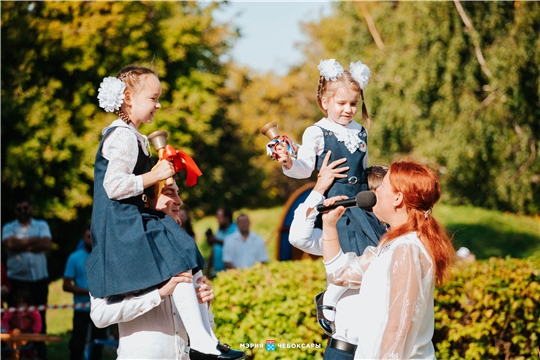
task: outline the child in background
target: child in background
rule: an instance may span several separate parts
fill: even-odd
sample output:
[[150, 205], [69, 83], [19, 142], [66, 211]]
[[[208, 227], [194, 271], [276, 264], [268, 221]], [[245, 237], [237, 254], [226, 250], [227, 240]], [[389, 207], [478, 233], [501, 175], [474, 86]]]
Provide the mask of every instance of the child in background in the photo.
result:
[[23, 308], [23, 310], [19, 310], [12, 312], [6, 312], [2, 318], [1, 322], [4, 330], [10, 333], [15, 329], [19, 329], [23, 333], [40, 333], [42, 328], [41, 315], [37, 309], [29, 310], [28, 307], [31, 302], [30, 291], [23, 289], [21, 289], [14, 294], [14, 299], [15, 303], [18, 308]]
[[[94, 203], [92, 217], [92, 233], [93, 249], [85, 263], [90, 294], [100, 298], [122, 296], [152, 287], [159, 287], [178, 274], [188, 271], [192, 271], [194, 284], [201, 277], [204, 261], [193, 239], [170, 217], [164, 214], [144, 213], [146, 195], [144, 190], [172, 176], [175, 172], [172, 162], [160, 160], [152, 170], [148, 141], [137, 129], [143, 123], [152, 123], [155, 114], [161, 107], [159, 100], [162, 89], [159, 79], [151, 69], [137, 66], [128, 66], [120, 71], [116, 77], [106, 77], [100, 86], [98, 98], [100, 106], [108, 112], [114, 112], [120, 117], [102, 131], [103, 137], [96, 155], [94, 179]], [[174, 302], [183, 319], [190, 338], [190, 356], [192, 360], [205, 359], [240, 359], [245, 357], [245, 353], [231, 349], [226, 345], [221, 345], [213, 333], [208, 320], [200, 310], [193, 283], [178, 283], [173, 293]]]
[[[325, 117], [305, 130], [297, 159], [292, 159], [284, 147], [276, 146], [277, 160], [282, 164], [284, 174], [290, 177], [301, 179], [310, 177], [315, 168], [319, 170], [327, 153], [331, 153], [330, 161], [345, 158], [346, 164], [344, 176], [337, 177], [332, 185], [324, 195], [325, 197], [342, 196], [353, 198], [360, 192], [368, 189], [366, 170], [368, 162], [367, 132], [371, 123], [364, 100], [364, 91], [370, 76], [370, 69], [359, 61], [350, 63], [350, 71], [345, 70], [335, 59], [321, 60], [319, 67], [320, 73], [317, 94], [318, 105]], [[367, 246], [376, 246], [379, 239], [385, 231], [384, 227], [373, 214], [357, 207], [346, 209], [345, 213], [339, 220], [337, 226], [340, 244], [344, 252], [353, 252], [360, 256]], [[333, 286], [324, 293], [317, 295], [316, 300], [319, 323], [330, 336], [334, 331], [333, 327], [335, 304], [345, 290]], [[364, 126], [354, 121], [361, 97], [362, 101], [362, 115]]]

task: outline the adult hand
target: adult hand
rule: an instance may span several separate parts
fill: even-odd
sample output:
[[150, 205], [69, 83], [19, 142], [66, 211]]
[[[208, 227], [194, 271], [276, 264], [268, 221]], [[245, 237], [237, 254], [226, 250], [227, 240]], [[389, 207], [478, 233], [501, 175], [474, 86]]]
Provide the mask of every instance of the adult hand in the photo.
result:
[[197, 280], [197, 284], [196, 291], [198, 299], [201, 304], [206, 302], [210, 303], [214, 298], [214, 293], [212, 288], [210, 284], [207, 283], [207, 278], [206, 276], [202, 276]]
[[[323, 213], [322, 217], [323, 223], [323, 229], [328, 226], [335, 227], [339, 219], [344, 213], [346, 209], [342, 205], [336, 208]], [[346, 196], [337, 196], [327, 199], [322, 203], [326, 206], [331, 205], [340, 200], [348, 199]]]
[[286, 149], [286, 148], [281, 145], [277, 145], [275, 149], [275, 154], [277, 155], [276, 160], [277, 161], [283, 165], [287, 170], [291, 169], [292, 165], [292, 161], [289, 154]]
[[342, 173], [350, 169], [346, 166], [336, 168], [340, 165], [346, 162], [347, 160], [346, 158], [342, 158], [334, 161], [328, 164], [331, 154], [331, 150], [329, 150], [326, 155], [317, 176], [317, 181], [314, 190], [324, 195], [325, 192], [329, 189], [336, 178], [345, 178], [348, 176]]
[[191, 283], [193, 280], [193, 276], [191, 272], [187, 271], [188, 272], [184, 272], [172, 277], [172, 278], [159, 288], [159, 294], [162, 299], [166, 296], [172, 294], [175, 288], [178, 283]]

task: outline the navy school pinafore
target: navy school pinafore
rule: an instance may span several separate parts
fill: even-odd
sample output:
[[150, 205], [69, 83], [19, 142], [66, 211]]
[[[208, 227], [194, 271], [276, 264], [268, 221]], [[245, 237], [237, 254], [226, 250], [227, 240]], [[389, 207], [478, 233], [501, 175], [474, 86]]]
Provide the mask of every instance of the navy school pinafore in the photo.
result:
[[[335, 179], [331, 187], [325, 194], [326, 198], [342, 195], [352, 198], [356, 197], [358, 192], [368, 190], [366, 173], [362, 163], [366, 152], [358, 148], [352, 155], [344, 143], [339, 141], [333, 132], [319, 126], [323, 132], [324, 144], [324, 150], [317, 158], [317, 170], [319, 171], [328, 151], [332, 151], [329, 163], [342, 158], [347, 158], [347, 161], [340, 166], [349, 166], [349, 170], [346, 172], [347, 178], [339, 178]], [[373, 213], [356, 207], [348, 208], [347, 209], [336, 225], [340, 244], [344, 253], [353, 252], [360, 256], [367, 246], [377, 246], [379, 239], [386, 230]], [[364, 128], [357, 134], [365, 147], [367, 143], [367, 133]], [[320, 214], [316, 226], [321, 227], [322, 223]]]
[[[91, 230], [93, 248], [85, 262], [89, 290], [93, 297], [102, 297], [125, 294], [158, 285], [175, 275], [188, 270], [195, 272], [205, 266], [204, 261], [193, 238], [186, 233], [172, 218], [159, 211], [144, 212], [144, 203], [141, 195], [121, 200], [111, 200], [102, 185], [109, 162], [102, 154], [103, 141], [114, 128], [110, 128], [103, 136], [96, 155], [94, 175], [94, 193]], [[133, 174], [140, 175], [149, 171], [151, 167], [151, 159], [143, 153], [140, 143], [137, 161]]]

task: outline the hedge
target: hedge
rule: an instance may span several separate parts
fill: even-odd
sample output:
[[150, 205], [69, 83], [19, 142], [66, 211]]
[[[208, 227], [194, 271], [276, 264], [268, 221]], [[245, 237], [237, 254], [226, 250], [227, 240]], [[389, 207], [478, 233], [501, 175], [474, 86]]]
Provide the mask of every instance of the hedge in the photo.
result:
[[[537, 348], [540, 344], [540, 258], [518, 259], [492, 258], [470, 264], [457, 264], [452, 270], [450, 280], [435, 290], [435, 332], [433, 340], [439, 359], [538, 359]], [[313, 299], [326, 286], [324, 268], [320, 260], [306, 260], [291, 262], [274, 262], [264, 265], [259, 264], [248, 270], [231, 270], [220, 273], [212, 282], [216, 297], [212, 306], [215, 315], [216, 331], [219, 339], [247, 352], [251, 359], [321, 359], [328, 339], [317, 324]]]

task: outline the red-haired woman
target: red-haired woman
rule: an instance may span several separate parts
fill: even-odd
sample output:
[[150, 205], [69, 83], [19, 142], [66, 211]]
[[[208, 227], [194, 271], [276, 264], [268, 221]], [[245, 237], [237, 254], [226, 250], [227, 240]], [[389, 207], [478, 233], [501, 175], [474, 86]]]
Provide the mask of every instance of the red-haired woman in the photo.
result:
[[[445, 279], [454, 251], [450, 238], [432, 215], [432, 208], [441, 196], [440, 185], [434, 174], [422, 165], [409, 161], [402, 161], [392, 164], [380, 187], [376, 190], [377, 202], [373, 210], [380, 220], [389, 224], [390, 228], [376, 247], [368, 247], [360, 258], [352, 253], [344, 254], [341, 250], [335, 225], [345, 210], [342, 206], [323, 214], [323, 255], [329, 281], [335, 284], [351, 288], [360, 288], [359, 295], [355, 299], [354, 313], [349, 314], [349, 341], [358, 346], [340, 350], [339, 346], [328, 346], [333, 350], [325, 354], [325, 359], [338, 359], [352, 358], [371, 359], [407, 359], [412, 358], [435, 359], [435, 351], [431, 340], [434, 329], [434, 286]], [[325, 205], [330, 205], [342, 197], [334, 197], [325, 201]]]

